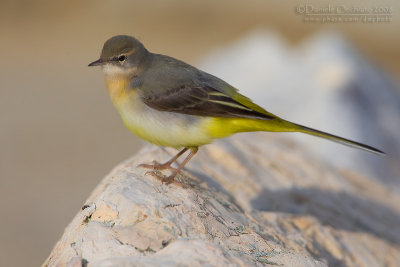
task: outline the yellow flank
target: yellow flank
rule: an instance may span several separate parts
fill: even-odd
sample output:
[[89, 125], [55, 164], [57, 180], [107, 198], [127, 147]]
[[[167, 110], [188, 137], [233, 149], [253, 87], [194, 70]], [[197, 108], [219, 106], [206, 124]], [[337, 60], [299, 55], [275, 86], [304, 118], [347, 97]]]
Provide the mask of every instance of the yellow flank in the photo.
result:
[[236, 133], [243, 132], [265, 131], [278, 132], [289, 132], [298, 131], [298, 128], [291, 123], [279, 118], [276, 118], [272, 120], [250, 119], [248, 118], [230, 118], [214, 117], [207, 123], [206, 127], [209, 134], [215, 138], [222, 138]]

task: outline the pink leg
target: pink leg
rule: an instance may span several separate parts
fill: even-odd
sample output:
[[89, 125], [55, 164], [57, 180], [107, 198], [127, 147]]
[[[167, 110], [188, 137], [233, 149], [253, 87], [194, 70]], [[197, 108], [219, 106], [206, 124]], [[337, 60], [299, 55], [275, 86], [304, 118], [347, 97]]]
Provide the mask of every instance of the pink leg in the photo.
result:
[[184, 148], [179, 152], [172, 158], [168, 161], [162, 164], [157, 162], [158, 161], [153, 161], [153, 164], [141, 164], [137, 166], [139, 167], [148, 168], [156, 170], [172, 169], [176, 169], [172, 167], [171, 168], [171, 164], [175, 162], [180, 156], [188, 150], [188, 148]]
[[[148, 173], [153, 175], [159, 179], [164, 183], [165, 183], [169, 184], [173, 182], [175, 177], [197, 152], [198, 151], [198, 147], [192, 147], [190, 148], [190, 152], [189, 154], [185, 159], [171, 175], [167, 177], [163, 176], [161, 173], [154, 171], [152, 171], [148, 172]], [[185, 148], [185, 152], [187, 149], [189, 148]]]

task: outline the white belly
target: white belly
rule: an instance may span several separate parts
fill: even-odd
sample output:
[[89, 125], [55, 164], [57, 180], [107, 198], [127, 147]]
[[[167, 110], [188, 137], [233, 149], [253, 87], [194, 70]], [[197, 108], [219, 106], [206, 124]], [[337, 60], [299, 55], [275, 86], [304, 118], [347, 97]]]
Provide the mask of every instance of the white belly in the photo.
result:
[[176, 113], [159, 111], [151, 108], [134, 97], [135, 99], [126, 100], [117, 107], [127, 128], [143, 139], [152, 143], [163, 146], [176, 147], [174, 148], [185, 147], [198, 146], [210, 143], [214, 140], [207, 132], [205, 126], [210, 120], [210, 118]]

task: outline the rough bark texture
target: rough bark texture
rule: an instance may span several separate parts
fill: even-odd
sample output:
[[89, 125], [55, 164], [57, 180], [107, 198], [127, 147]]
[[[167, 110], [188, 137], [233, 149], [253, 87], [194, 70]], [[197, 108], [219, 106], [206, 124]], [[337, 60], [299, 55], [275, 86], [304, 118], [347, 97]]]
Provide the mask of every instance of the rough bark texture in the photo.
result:
[[254, 133], [238, 135], [201, 148], [199, 153], [178, 178], [183, 183], [183, 187], [176, 184], [165, 185], [150, 175], [145, 175], [146, 169], [135, 167], [140, 163], [167, 160], [175, 151], [148, 147], [132, 158], [121, 164], [105, 177], [70, 224], [43, 266], [204, 266], [261, 266], [266, 265], [301, 266], [400, 266], [400, 197], [379, 183], [351, 172], [336, 170], [278, 134]]

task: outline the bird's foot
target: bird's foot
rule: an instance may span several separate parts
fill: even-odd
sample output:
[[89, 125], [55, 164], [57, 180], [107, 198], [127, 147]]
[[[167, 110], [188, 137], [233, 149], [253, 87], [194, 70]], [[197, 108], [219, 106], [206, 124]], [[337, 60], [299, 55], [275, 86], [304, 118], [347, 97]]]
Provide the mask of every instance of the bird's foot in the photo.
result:
[[163, 170], [167, 169], [175, 171], [176, 169], [173, 167], [171, 167], [171, 163], [170, 162], [162, 163], [162, 164], [154, 160], [153, 163], [154, 164], [139, 164], [138, 167], [146, 168], [156, 170]]
[[154, 170], [151, 171], [148, 171], [144, 174], [147, 175], [151, 175], [155, 177], [161, 181], [163, 183], [167, 184], [167, 185], [171, 183], [175, 183], [179, 185], [183, 185], [179, 182], [175, 181], [174, 177], [175, 178], [177, 174], [176, 172], [168, 176], [163, 175], [160, 171]]

